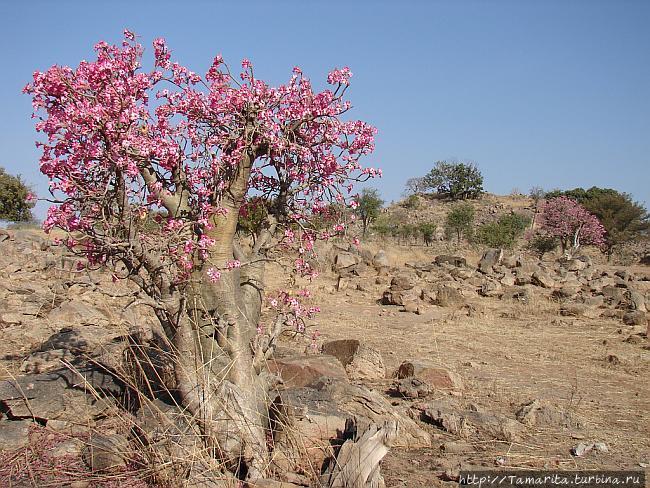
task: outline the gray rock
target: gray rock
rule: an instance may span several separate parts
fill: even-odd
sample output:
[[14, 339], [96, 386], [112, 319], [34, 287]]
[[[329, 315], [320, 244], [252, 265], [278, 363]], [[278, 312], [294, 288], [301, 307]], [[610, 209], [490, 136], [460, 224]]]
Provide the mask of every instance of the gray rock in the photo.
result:
[[468, 265], [465, 258], [457, 256], [445, 255], [440, 255], [435, 258], [435, 263], [439, 265], [446, 264], [457, 267], [463, 267]]
[[541, 270], [536, 270], [531, 276], [531, 283], [537, 286], [545, 288], [556, 288], [556, 283], [549, 274]]
[[31, 421], [27, 420], [17, 421], [11, 421], [5, 420], [0, 422], [0, 450], [15, 450], [27, 446], [29, 443], [29, 428], [35, 424]]
[[517, 420], [525, 425], [539, 427], [562, 428], [578, 428], [582, 427], [581, 422], [574, 418], [572, 414], [557, 407], [547, 402], [536, 399], [520, 407], [516, 414]]
[[380, 379], [385, 378], [386, 372], [380, 351], [377, 350], [357, 340], [351, 339], [329, 341], [323, 345], [322, 350], [324, 354], [336, 357], [344, 367], [349, 378], [355, 380]]
[[117, 470], [126, 466], [128, 462], [129, 445], [128, 440], [125, 436], [118, 434], [103, 435], [98, 433], [92, 433], [87, 444], [84, 447], [82, 451], [82, 457], [87, 466], [94, 472], [105, 472], [113, 470]]
[[379, 269], [382, 268], [386, 268], [390, 266], [390, 262], [385, 252], [386, 251], [381, 250], [376, 253], [372, 259], [372, 264], [375, 268]]
[[390, 288], [391, 291], [404, 291], [413, 289], [415, 287], [416, 281], [414, 277], [410, 275], [406, 274], [400, 274], [400, 275], [393, 277], [391, 281]]
[[504, 254], [503, 249], [488, 249], [483, 255], [478, 265], [478, 269], [483, 273], [488, 274], [492, 272], [494, 266], [500, 264], [503, 258]]
[[633, 326], [642, 325], [646, 325], [647, 321], [646, 314], [638, 310], [634, 310], [626, 313], [623, 317], [623, 323], [627, 325]]
[[107, 373], [87, 365], [81, 366], [74, 372], [67, 368], [44, 374], [22, 376], [15, 379], [0, 382], [0, 402], [9, 413], [11, 418], [36, 418], [45, 421], [54, 419], [79, 424], [86, 424], [104, 413], [112, 404], [111, 397], [119, 397], [123, 391], [123, 386]]
[[359, 263], [359, 258], [355, 255], [351, 253], [347, 252], [339, 252], [335, 257], [334, 261], [334, 265], [335, 269], [340, 270], [353, 267]]

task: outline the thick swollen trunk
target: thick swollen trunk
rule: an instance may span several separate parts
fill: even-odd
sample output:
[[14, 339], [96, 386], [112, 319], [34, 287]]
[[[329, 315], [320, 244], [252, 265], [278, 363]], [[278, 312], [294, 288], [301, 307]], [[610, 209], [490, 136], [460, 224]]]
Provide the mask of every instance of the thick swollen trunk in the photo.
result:
[[[183, 405], [195, 418], [204, 434], [207, 444], [230, 470], [241, 473], [245, 471], [250, 479], [262, 477], [268, 464], [268, 452], [265, 441], [266, 395], [267, 389], [262, 379], [255, 374], [250, 353], [246, 350], [246, 346], [231, 334], [224, 349], [217, 341], [215, 335], [205, 336], [205, 330], [188, 314], [183, 315], [173, 341], [177, 354], [176, 374], [177, 386]], [[235, 324], [231, 322], [229, 327], [236, 328], [242, 323]], [[197, 311], [191, 310], [195, 318]]]

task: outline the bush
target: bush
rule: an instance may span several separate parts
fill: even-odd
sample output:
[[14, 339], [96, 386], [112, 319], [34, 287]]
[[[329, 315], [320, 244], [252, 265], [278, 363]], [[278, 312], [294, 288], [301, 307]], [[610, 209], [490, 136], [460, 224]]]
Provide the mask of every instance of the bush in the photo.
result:
[[417, 209], [420, 207], [420, 203], [421, 203], [419, 198], [417, 195], [413, 194], [408, 197], [405, 201], [403, 205], [405, 208], [412, 209]]
[[436, 229], [437, 229], [437, 224], [430, 222], [423, 222], [418, 225], [418, 231], [422, 236], [424, 244], [428, 246], [434, 241]]
[[438, 193], [447, 195], [453, 200], [460, 200], [478, 198], [483, 192], [483, 177], [479, 169], [472, 163], [453, 163], [442, 161], [437, 161], [435, 166], [424, 178], [424, 182], [425, 188], [436, 191]]
[[512, 248], [519, 237], [524, 233], [530, 222], [529, 218], [520, 214], [513, 213], [511, 214], [503, 215], [495, 222], [487, 223], [480, 226], [476, 233], [476, 242], [494, 248]]
[[557, 247], [558, 243], [558, 239], [553, 236], [537, 233], [532, 236], [529, 240], [528, 248], [537, 253], [541, 260], [546, 253], [554, 251]]
[[403, 240], [405, 244], [411, 244], [411, 241], [414, 236], [417, 236], [418, 230], [417, 226], [413, 224], [401, 224], [397, 229], [397, 235], [399, 239]]
[[470, 203], [457, 204], [446, 216], [445, 230], [447, 238], [450, 239], [455, 235], [458, 242], [464, 237], [467, 239], [471, 238], [475, 212], [473, 207]]
[[371, 225], [371, 231], [375, 234], [383, 238], [392, 237], [397, 235], [398, 224], [397, 224], [392, 216], [388, 214], [381, 214]]
[[34, 207], [35, 201], [31, 193], [30, 189], [25, 183], [20, 176], [14, 176], [7, 173], [4, 169], [0, 167], [0, 220], [16, 222], [28, 222], [33, 220], [31, 209]]

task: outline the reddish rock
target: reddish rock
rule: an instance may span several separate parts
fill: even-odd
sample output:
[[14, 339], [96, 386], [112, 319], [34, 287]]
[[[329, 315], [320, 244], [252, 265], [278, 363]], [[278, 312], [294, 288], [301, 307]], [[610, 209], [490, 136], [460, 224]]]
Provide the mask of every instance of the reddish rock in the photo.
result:
[[346, 372], [342, 365], [336, 357], [327, 355], [322, 355], [318, 356], [300, 356], [278, 359], [273, 359], [268, 362], [268, 368], [270, 372], [279, 374], [283, 382], [285, 387], [303, 387], [324, 376], [325, 377], [340, 379], [347, 381], [347, 377]]
[[463, 390], [463, 383], [461, 377], [457, 374], [445, 368], [423, 360], [404, 361], [394, 375], [399, 379], [414, 377], [423, 381], [434, 389], [449, 390]]

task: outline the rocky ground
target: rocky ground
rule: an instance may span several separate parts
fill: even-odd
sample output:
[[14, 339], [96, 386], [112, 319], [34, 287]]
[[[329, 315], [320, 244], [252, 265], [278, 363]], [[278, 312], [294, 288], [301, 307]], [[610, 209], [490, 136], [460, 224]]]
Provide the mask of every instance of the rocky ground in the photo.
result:
[[[337, 474], [322, 468], [340, 443], [375, 426], [381, 428], [390, 450], [381, 467], [386, 486], [428, 486], [455, 481], [461, 469], [488, 467], [569, 469], [616, 468], [645, 469], [650, 464], [650, 349], [647, 334], [646, 304], [650, 298], [650, 268], [618, 268], [592, 263], [588, 257], [562, 262], [491, 250], [479, 260], [441, 253], [441, 249], [389, 249], [378, 252], [331, 249], [321, 263], [324, 275], [313, 283], [303, 283], [322, 310], [306, 337], [286, 336], [269, 366], [284, 382], [270, 397], [274, 469], [295, 485], [319, 486], [318, 472]], [[132, 287], [103, 273], [76, 270], [77, 260], [37, 232], [16, 232], [0, 235], [0, 452], [0, 486], [145, 486], [143, 471], [153, 465], [144, 446], [156, 446], [156, 460], [192, 450], [185, 442], [192, 430], [165, 398], [151, 402], [134, 395], [128, 381], [138, 382], [139, 375], [128, 369], [130, 355], [146, 354], [142, 375], [165, 374], [165, 358], [154, 345], [155, 321]], [[157, 462], [165, 468], [155, 478], [175, 479], [178, 462]], [[272, 287], [283, 285], [283, 270], [271, 268]], [[174, 426], [173, 430], [160, 428], [162, 418]], [[149, 382], [155, 397], [157, 384]]]

